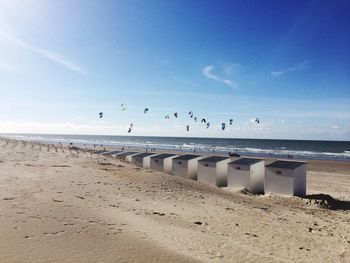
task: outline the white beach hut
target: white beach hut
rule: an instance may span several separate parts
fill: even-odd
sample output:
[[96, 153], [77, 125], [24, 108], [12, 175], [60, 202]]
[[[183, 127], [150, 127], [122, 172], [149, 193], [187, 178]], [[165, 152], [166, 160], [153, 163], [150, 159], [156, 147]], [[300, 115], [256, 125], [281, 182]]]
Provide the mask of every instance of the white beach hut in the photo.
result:
[[257, 194], [264, 193], [264, 183], [265, 167], [265, 163], [263, 159], [249, 158], [242, 158], [228, 163], [228, 187], [239, 188], [243, 188], [249, 191], [249, 192]]
[[111, 156], [122, 152], [120, 151], [109, 151], [102, 153], [102, 155], [109, 156]]
[[150, 157], [150, 168], [154, 170], [162, 171], [170, 173], [172, 169], [172, 159], [178, 156], [175, 154], [161, 154], [154, 156]]
[[98, 150], [93, 152], [95, 153], [93, 154], [103, 154], [109, 152], [108, 150]]
[[203, 157], [196, 155], [187, 154], [185, 155], [179, 156], [172, 159], [172, 174], [175, 175], [188, 178], [193, 180], [197, 180], [198, 164], [198, 160], [202, 159]]
[[226, 157], [218, 156], [212, 156], [199, 160], [198, 163], [198, 173], [197, 177], [198, 181], [201, 181], [206, 183], [223, 187], [227, 186], [227, 167], [228, 161], [229, 163], [231, 159]]
[[131, 158], [131, 162], [135, 164], [136, 166], [143, 167], [149, 169], [150, 167], [150, 163], [151, 157], [156, 155], [158, 154], [150, 153], [138, 153], [140, 154], [132, 155]]
[[132, 160], [130, 159], [132, 155], [138, 154], [140, 152], [123, 152], [119, 153], [112, 156], [120, 159], [125, 160], [130, 162]]
[[296, 196], [306, 196], [306, 162], [289, 161], [279, 160], [265, 166], [265, 193], [275, 193], [283, 195]]

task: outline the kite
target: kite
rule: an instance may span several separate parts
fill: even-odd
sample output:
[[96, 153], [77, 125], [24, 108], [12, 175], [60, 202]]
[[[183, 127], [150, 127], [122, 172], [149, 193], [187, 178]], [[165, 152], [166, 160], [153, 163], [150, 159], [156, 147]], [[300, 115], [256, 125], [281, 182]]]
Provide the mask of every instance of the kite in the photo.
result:
[[102, 118], [103, 116], [103, 112], [100, 112], [99, 114], [99, 118]]
[[121, 110], [124, 111], [127, 109], [127, 104], [123, 103], [122, 105], [121, 103]]
[[166, 113], [165, 118], [165, 119], [169, 119], [170, 118], [168, 113], [167, 115]]
[[144, 114], [146, 114], [149, 110], [150, 109], [146, 108], [144, 110]]
[[193, 112], [191, 111], [188, 113], [191, 118], [193, 117]]
[[174, 114], [175, 119], [176, 118], [178, 117], [178, 113], [176, 111]]
[[221, 125], [222, 130], [225, 130], [226, 125], [227, 124], [223, 123]]
[[131, 123], [129, 127], [128, 132], [129, 133], [132, 131], [133, 123]]
[[202, 123], [206, 123], [206, 119], [203, 118], [201, 121]]
[[230, 119], [229, 122], [230, 125], [234, 124], [233, 123], [233, 119]]
[[189, 131], [190, 126], [188, 124], [186, 127], [187, 132], [188, 131]]

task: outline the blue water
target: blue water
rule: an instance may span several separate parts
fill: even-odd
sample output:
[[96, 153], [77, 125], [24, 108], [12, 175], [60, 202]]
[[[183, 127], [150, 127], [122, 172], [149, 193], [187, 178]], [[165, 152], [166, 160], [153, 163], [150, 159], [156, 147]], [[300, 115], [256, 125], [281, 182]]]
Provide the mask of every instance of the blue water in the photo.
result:
[[321, 141], [299, 140], [280, 140], [258, 139], [231, 139], [209, 138], [157, 137], [129, 136], [110, 136], [88, 135], [49, 135], [27, 134], [2, 134], [1, 137], [23, 140], [28, 140], [47, 143], [56, 143], [60, 142], [66, 144], [71, 143], [79, 145], [92, 145], [94, 144], [106, 146], [115, 146], [135, 148], [145, 147], [155, 148], [159, 150], [176, 150], [186, 152], [193, 152], [194, 150], [198, 153], [205, 153], [212, 152], [225, 154], [232, 152], [247, 156], [286, 158], [289, 154], [294, 156], [294, 158], [303, 159], [335, 160], [344, 161], [350, 161], [350, 141]]

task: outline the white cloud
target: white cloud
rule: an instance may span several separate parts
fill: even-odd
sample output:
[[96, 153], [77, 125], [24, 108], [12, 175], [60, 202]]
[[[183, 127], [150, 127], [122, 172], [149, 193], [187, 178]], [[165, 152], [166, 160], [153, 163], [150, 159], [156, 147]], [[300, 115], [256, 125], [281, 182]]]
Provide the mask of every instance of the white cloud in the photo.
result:
[[292, 67], [290, 67], [284, 70], [272, 71], [270, 76], [277, 77], [290, 72], [302, 71], [305, 70], [309, 62], [308, 60], [305, 60], [296, 65]]
[[214, 74], [213, 71], [215, 67], [212, 65], [208, 65], [204, 67], [202, 71], [202, 74], [209, 79], [215, 80], [215, 81], [223, 83], [228, 86], [232, 88], [236, 88], [236, 86], [232, 79], [226, 79]]
[[78, 65], [62, 55], [58, 53], [48, 50], [33, 46], [22, 40], [13, 36], [0, 32], [0, 38], [2, 38], [24, 49], [31, 51], [40, 55], [68, 69], [79, 73], [85, 75], [87, 75], [85, 71]]

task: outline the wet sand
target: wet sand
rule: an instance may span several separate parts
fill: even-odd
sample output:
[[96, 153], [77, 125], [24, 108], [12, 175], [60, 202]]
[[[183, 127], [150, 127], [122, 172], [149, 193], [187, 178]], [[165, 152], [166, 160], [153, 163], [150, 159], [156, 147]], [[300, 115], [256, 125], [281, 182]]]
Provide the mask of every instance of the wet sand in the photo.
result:
[[229, 189], [223, 189], [155, 171], [148, 170], [111, 158], [80, 151], [69, 151], [67, 147], [57, 149], [37, 144], [0, 141], [0, 262], [350, 262], [350, 167], [348, 163], [313, 161], [308, 162], [307, 198], [273, 196], [256, 196]]

